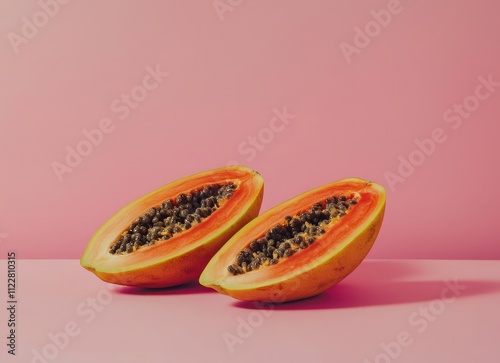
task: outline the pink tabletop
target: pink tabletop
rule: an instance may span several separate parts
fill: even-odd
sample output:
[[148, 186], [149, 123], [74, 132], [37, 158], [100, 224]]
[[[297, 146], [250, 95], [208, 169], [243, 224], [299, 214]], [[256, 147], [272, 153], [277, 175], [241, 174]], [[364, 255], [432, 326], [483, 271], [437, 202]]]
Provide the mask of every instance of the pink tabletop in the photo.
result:
[[[1, 362], [149, 362], [335, 362], [383, 363], [388, 362], [467, 362], [498, 363], [500, 355], [500, 313], [500, 261], [367, 260], [341, 283], [319, 296], [291, 303], [264, 307], [251, 303], [237, 301], [194, 283], [179, 287], [154, 291], [108, 285], [80, 267], [78, 260], [19, 260], [17, 264], [16, 357], [9, 355], [2, 349]], [[8, 337], [7, 317], [3, 308], [1, 336]], [[0, 269], [6, 271], [6, 261], [1, 261]]]

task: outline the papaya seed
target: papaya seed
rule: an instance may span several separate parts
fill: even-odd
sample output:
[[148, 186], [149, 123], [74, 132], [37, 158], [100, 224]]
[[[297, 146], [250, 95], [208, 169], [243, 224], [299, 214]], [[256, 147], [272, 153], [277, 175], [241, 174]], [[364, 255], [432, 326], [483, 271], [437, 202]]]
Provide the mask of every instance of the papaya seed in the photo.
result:
[[236, 262], [234, 265], [239, 267], [241, 271], [228, 267], [228, 271], [233, 275], [248, 272], [276, 264], [311, 245], [331, 228], [337, 219], [342, 217], [347, 214], [349, 209], [358, 202], [353, 196], [347, 197], [344, 195], [328, 197], [322, 202], [317, 202], [308, 210], [303, 211], [293, 216], [285, 216], [282, 223], [279, 223], [272, 227], [261, 237], [253, 241], [236, 256]]
[[[181, 193], [177, 197], [164, 201], [157, 207], [153, 207], [143, 214], [135, 218], [129, 225], [127, 229], [120, 236], [109, 248], [109, 253], [114, 254], [132, 253], [141, 247], [147, 245], [153, 245], [159, 241], [164, 241], [169, 239], [175, 235], [191, 228], [196, 224], [200, 223], [214, 212], [228, 199], [229, 199], [237, 188], [237, 185], [232, 182], [225, 184], [217, 184], [205, 186], [199, 190], [193, 190], [188, 193]], [[243, 273], [243, 270], [240, 271], [236, 269], [236, 273]]]

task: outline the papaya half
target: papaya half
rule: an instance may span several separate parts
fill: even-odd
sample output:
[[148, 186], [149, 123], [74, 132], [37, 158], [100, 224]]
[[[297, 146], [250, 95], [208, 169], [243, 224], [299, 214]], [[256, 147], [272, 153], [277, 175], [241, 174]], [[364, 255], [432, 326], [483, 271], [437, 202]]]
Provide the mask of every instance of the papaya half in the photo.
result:
[[263, 180], [259, 173], [242, 166], [231, 166], [203, 172], [177, 180], [161, 187], [133, 201], [121, 209], [102, 225], [92, 237], [88, 243], [80, 261], [81, 265], [104, 281], [121, 285], [154, 288], [173, 286], [197, 279], [209, 260], [234, 233], [258, 215], [263, 197]]
[[240, 300], [267, 302], [275, 303], [296, 300], [320, 294], [343, 279], [359, 265], [371, 249], [381, 227], [385, 208], [385, 189], [376, 183], [356, 178], [350, 178], [328, 184], [301, 194], [267, 211], [254, 219], [236, 233], [212, 258], [202, 273], [199, 280], [202, 285], [213, 288], [219, 292]]

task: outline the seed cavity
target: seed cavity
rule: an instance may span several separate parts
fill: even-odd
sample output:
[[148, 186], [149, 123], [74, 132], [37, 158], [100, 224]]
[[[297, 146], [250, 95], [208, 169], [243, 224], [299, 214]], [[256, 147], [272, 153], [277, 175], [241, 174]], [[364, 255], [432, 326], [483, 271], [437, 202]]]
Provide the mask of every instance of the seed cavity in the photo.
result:
[[333, 196], [315, 204], [310, 209], [301, 212], [293, 216], [286, 216], [282, 222], [277, 224], [261, 237], [255, 240], [251, 241], [249, 245], [238, 253], [233, 264], [229, 265], [227, 269], [231, 275], [236, 275], [241, 274], [262, 268], [270, 265], [274, 265], [308, 247], [324, 234], [357, 203], [359, 198], [353, 195], [348, 196], [342, 195], [337, 196]]
[[231, 198], [238, 186], [232, 182], [222, 184], [217, 184], [209, 185], [197, 190], [193, 190], [189, 193], [182, 193], [172, 199], [168, 199], [159, 206], [151, 208], [145, 213], [136, 218], [120, 236], [109, 248], [109, 253], [114, 254], [126, 254], [131, 253], [141, 248], [153, 245], [158, 242], [168, 240], [188, 229], [192, 228], [201, 222], [219, 209], [227, 199]]

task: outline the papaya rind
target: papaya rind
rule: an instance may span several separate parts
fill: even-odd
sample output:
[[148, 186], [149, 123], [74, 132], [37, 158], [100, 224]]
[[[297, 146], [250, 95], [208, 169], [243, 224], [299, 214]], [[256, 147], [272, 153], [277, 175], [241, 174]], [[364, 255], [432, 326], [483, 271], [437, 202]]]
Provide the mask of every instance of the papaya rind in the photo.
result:
[[[211, 260], [201, 275], [199, 280], [202, 285], [213, 288], [219, 292], [240, 300], [278, 303], [306, 298], [322, 293], [348, 276], [364, 259], [372, 247], [379, 233], [384, 216], [386, 197], [384, 188], [378, 184], [357, 178], [348, 178], [311, 190], [270, 209], [253, 220], [234, 235]], [[300, 202], [305, 195], [314, 194], [317, 190], [325, 188], [333, 188], [346, 183], [357, 183], [371, 189], [378, 197], [376, 205], [370, 210], [370, 214], [346, 236], [339, 246], [332, 251], [324, 251], [311, 261], [302, 266], [296, 267], [285, 276], [274, 278], [270, 272], [267, 279], [257, 278], [252, 282], [251, 278], [254, 271], [243, 275], [231, 276], [226, 272], [220, 272], [221, 263], [219, 259], [237, 246], [242, 247], [243, 239], [247, 241], [253, 229], [266, 219], [279, 216], [279, 211], [285, 207]], [[272, 269], [274, 265], [260, 270]], [[308, 253], [306, 249], [300, 253]], [[239, 277], [249, 275], [244, 279]], [[328, 234], [321, 238], [328, 238]]]
[[[263, 180], [259, 173], [242, 166], [233, 166], [211, 170], [182, 178], [161, 187], [131, 202], [117, 212], [100, 227], [88, 243], [80, 261], [82, 267], [92, 272], [102, 280], [110, 283], [129, 286], [152, 288], [158, 288], [179, 285], [197, 279], [210, 259], [230, 237], [251, 220], [258, 215], [263, 197]], [[123, 256], [115, 256], [108, 253], [109, 244], [116, 238], [116, 234], [109, 233], [110, 230], [117, 230], [115, 225], [125, 226], [133, 219], [127, 220], [123, 223], [124, 216], [130, 216], [132, 208], [140, 208], [147, 203], [148, 198], [166, 192], [172, 188], [179, 188], [189, 180], [210, 175], [216, 175], [223, 172], [231, 174], [233, 172], [245, 175], [239, 182], [252, 188], [250, 195], [239, 204], [236, 212], [214, 229], [205, 231], [202, 237], [177, 251], [160, 256], [155, 256], [155, 261], [141, 260], [137, 262], [120, 265], [118, 258]], [[140, 256], [141, 250], [130, 254]], [[165, 243], [174, 243], [175, 237]], [[129, 256], [128, 260], [134, 260], [134, 256]], [[118, 261], [117, 263], [110, 263], [109, 261]], [[145, 206], [143, 212], [148, 211]]]

